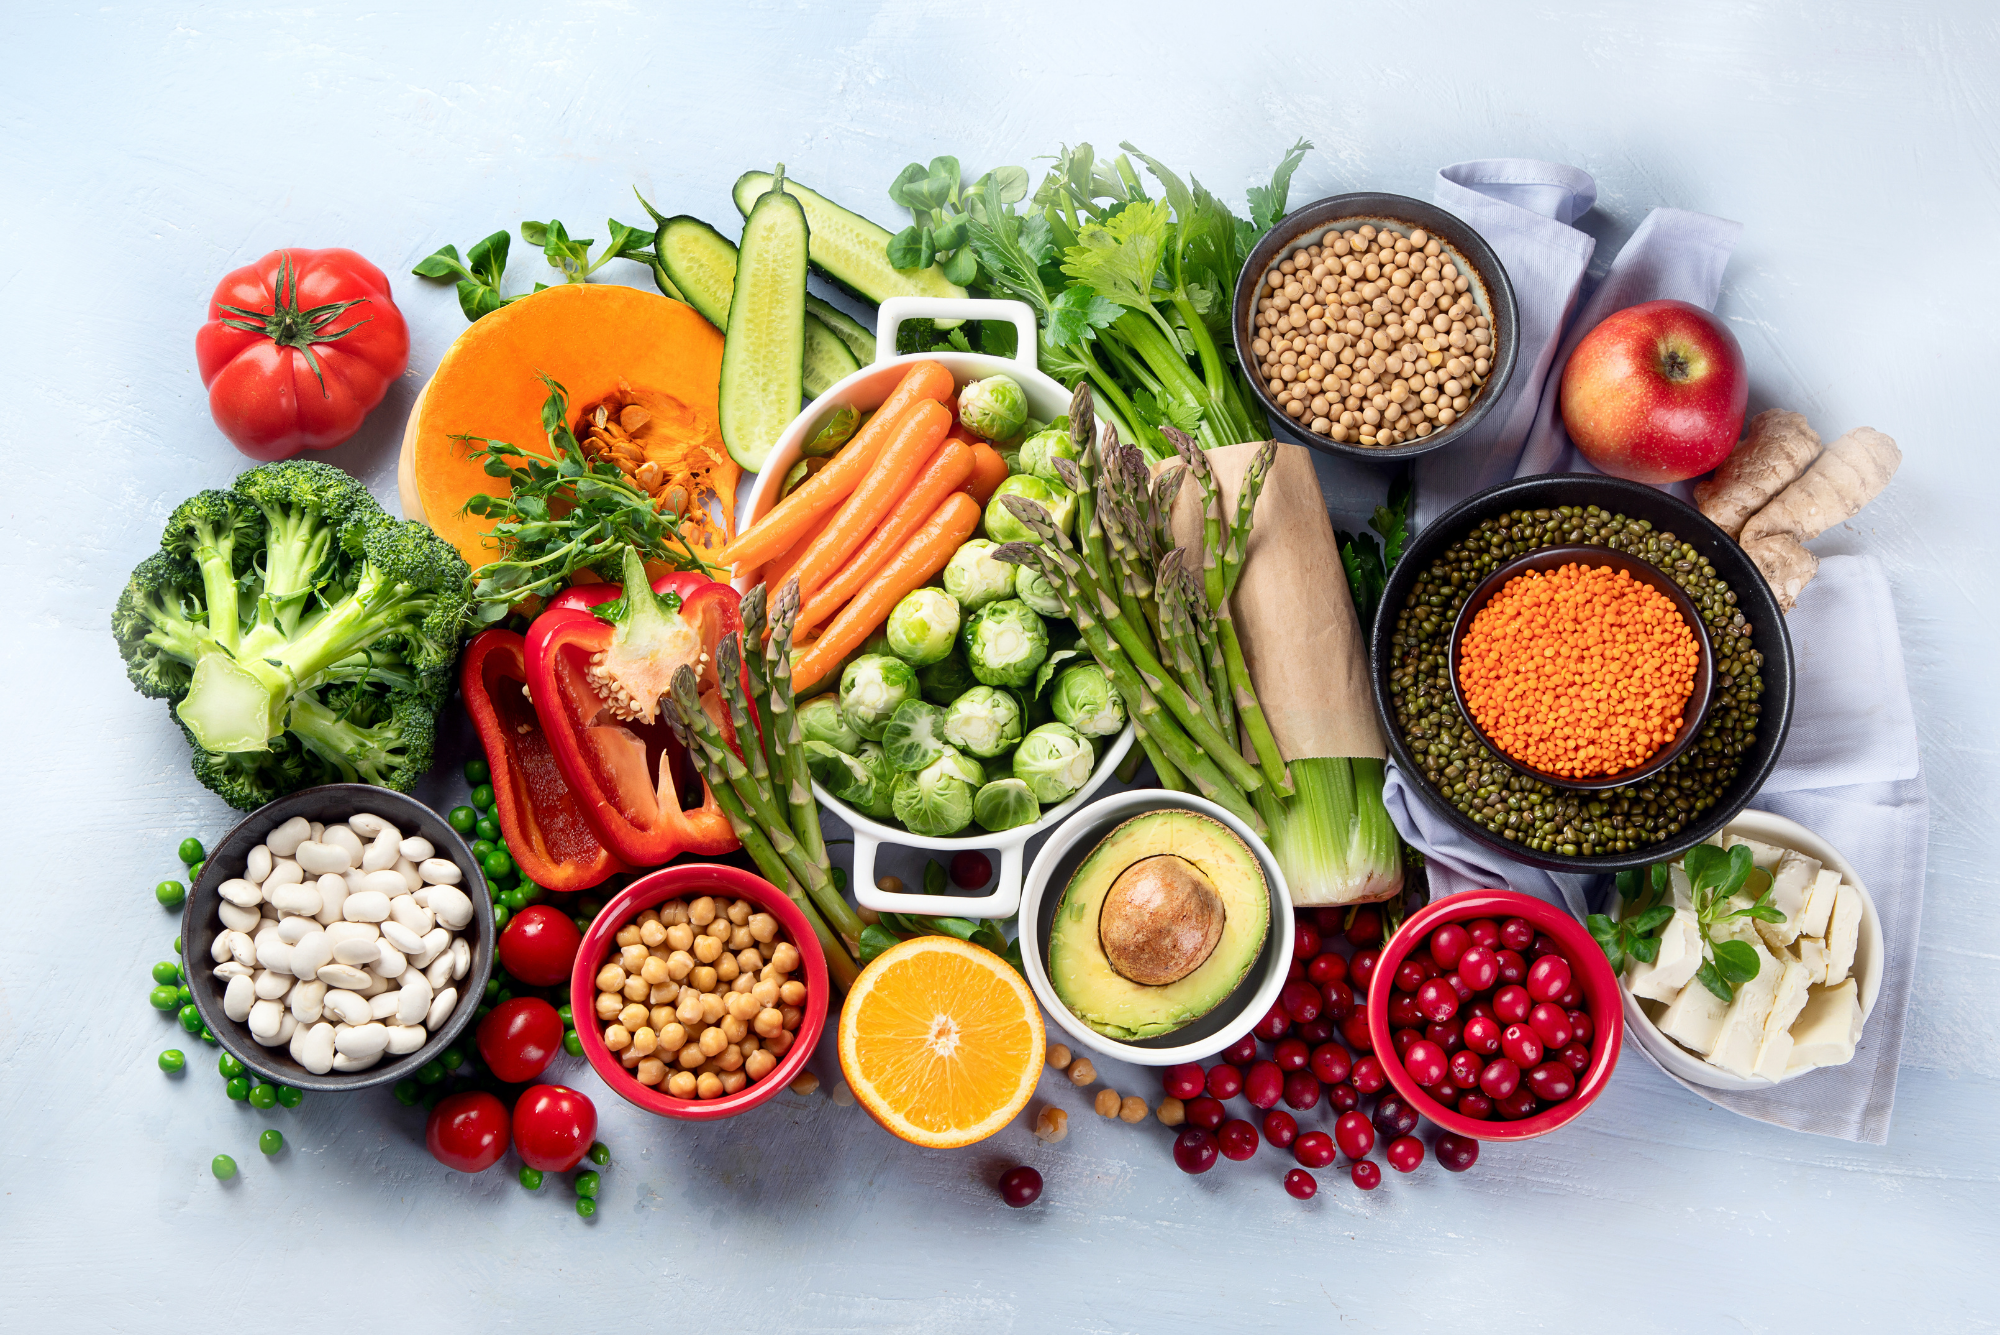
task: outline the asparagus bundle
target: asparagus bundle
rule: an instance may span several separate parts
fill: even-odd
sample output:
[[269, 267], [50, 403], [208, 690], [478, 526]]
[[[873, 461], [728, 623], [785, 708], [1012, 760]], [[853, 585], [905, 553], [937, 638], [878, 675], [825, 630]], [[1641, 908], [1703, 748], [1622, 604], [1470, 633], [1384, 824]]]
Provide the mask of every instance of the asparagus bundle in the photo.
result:
[[706, 779], [745, 850], [767, 880], [783, 889], [809, 921], [823, 948], [834, 985], [844, 992], [859, 972], [855, 958], [864, 924], [834, 883], [812, 794], [791, 680], [790, 647], [800, 600], [796, 580], [785, 584], [771, 613], [769, 642], [762, 645], [768, 592], [761, 584], [741, 601], [742, 632], [724, 635], [717, 648], [718, 691], [704, 702], [694, 671], [685, 664], [676, 670], [664, 718]]

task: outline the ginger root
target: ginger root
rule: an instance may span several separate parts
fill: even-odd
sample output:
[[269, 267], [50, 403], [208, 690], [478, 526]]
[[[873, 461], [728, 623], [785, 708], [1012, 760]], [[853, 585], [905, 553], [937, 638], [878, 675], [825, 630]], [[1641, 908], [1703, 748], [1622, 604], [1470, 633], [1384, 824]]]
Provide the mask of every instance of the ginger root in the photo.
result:
[[1802, 544], [1856, 514], [1887, 485], [1900, 463], [1900, 451], [1890, 436], [1863, 426], [1846, 433], [1829, 446], [1808, 469], [1744, 524], [1738, 541], [1768, 581], [1783, 611], [1791, 611], [1801, 590], [1817, 570], [1818, 558]]
[[1754, 416], [1743, 439], [1709, 479], [1695, 484], [1692, 494], [1700, 511], [1733, 538], [1738, 538], [1747, 520], [1805, 472], [1821, 451], [1821, 440], [1800, 413], [1771, 408]]

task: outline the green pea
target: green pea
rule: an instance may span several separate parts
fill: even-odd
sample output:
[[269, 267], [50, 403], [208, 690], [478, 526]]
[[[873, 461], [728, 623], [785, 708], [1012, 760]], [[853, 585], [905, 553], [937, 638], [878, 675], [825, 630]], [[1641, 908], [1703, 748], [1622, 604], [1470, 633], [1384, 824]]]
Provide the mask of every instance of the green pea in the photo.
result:
[[237, 1076], [227, 1081], [225, 1089], [226, 1096], [232, 1101], [246, 1101], [249, 1097], [251, 1090], [249, 1078], [242, 1076]]
[[502, 830], [496, 819], [491, 816], [482, 816], [475, 827], [475, 831], [480, 839], [496, 842], [502, 838]]
[[283, 1150], [285, 1142], [281, 1132], [274, 1128], [268, 1128], [260, 1133], [258, 1144], [261, 1152], [267, 1156], [275, 1155]]
[[234, 1078], [246, 1074], [246, 1067], [239, 1059], [225, 1051], [218, 1059], [218, 1070], [221, 1076], [227, 1079]]
[[494, 998], [495, 1005], [503, 1004], [513, 998], [514, 994], [511, 990], [503, 986]]
[[542, 1186], [544, 1181], [544, 1173], [540, 1170], [525, 1166], [519, 1171], [518, 1179], [523, 1187], [531, 1191], [539, 1190]]
[[592, 1144], [586, 1156], [591, 1162], [601, 1167], [609, 1163], [611, 1156], [610, 1147], [599, 1141]]
[[476, 1009], [474, 1018], [475, 1024], [483, 1019], [492, 1012], [493, 1007], [489, 1005], [481, 1005]]
[[161, 1052], [158, 1058], [158, 1064], [161, 1071], [171, 1075], [179, 1074], [185, 1070], [186, 1064], [185, 1054], [177, 1049], [169, 1049]]
[[178, 849], [179, 859], [186, 865], [192, 866], [204, 862], [206, 854], [202, 844], [197, 838], [189, 837], [182, 840]]
[[483, 862], [487, 856], [494, 852], [497, 846], [491, 840], [475, 839], [470, 847], [475, 860]]
[[591, 899], [584, 899], [577, 905], [580, 915], [593, 920], [602, 911], [604, 906], [602, 902]]
[[392, 1088], [393, 1097], [405, 1107], [415, 1106], [423, 1098], [423, 1091], [417, 1080], [410, 1078], [405, 1078], [395, 1082]]
[[269, 1110], [277, 1105], [277, 1095], [275, 1086], [268, 1084], [259, 1084], [249, 1091], [248, 1100], [253, 1107], [262, 1110]]
[[169, 984], [154, 987], [149, 994], [150, 1005], [161, 1011], [175, 1011], [179, 1008], [178, 988]]
[[157, 901], [168, 910], [179, 909], [185, 902], [187, 895], [187, 886], [181, 882], [174, 880], [166, 880], [157, 884], [155, 892]]
[[191, 883], [199, 880], [205, 866], [205, 862], [199, 862], [192, 865], [188, 868], [188, 873]]
[[447, 816], [447, 822], [454, 831], [462, 836], [473, 831], [479, 817], [478, 812], [467, 806], [460, 806], [452, 809]]
[[182, 945], [182, 938], [178, 935], [174, 938], [173, 945], [173, 951], [176, 957], [181, 957], [184, 953]]
[[526, 907], [531, 901], [529, 895], [521, 888], [517, 887], [506, 891], [501, 895], [501, 901], [508, 911], [518, 911]]
[[563, 1050], [570, 1055], [580, 1057], [584, 1055], [584, 1050], [579, 1035], [572, 1029], [565, 1032], [562, 1042]]
[[573, 1181], [573, 1190], [579, 1198], [594, 1198], [598, 1193], [600, 1182], [600, 1175], [594, 1171], [587, 1170], [577, 1174]]
[[486, 783], [482, 783], [472, 789], [469, 800], [471, 805], [476, 809], [482, 811], [490, 811], [495, 805], [495, 796], [492, 786]]
[[192, 1004], [182, 1005], [178, 1013], [178, 1020], [185, 1031], [191, 1034], [201, 1033], [205, 1027], [204, 1023], [198, 1009]]
[[234, 1177], [237, 1172], [237, 1166], [233, 1158], [225, 1154], [219, 1154], [212, 1159], [211, 1168], [214, 1176], [219, 1180], [225, 1181]]
[[289, 1109], [296, 1108], [303, 1102], [304, 1092], [298, 1088], [280, 1085], [276, 1087], [278, 1103], [283, 1107]]
[[193, 1000], [192, 990], [183, 984], [176, 987], [177, 1000], [184, 1006], [191, 1004]]
[[448, 1071], [456, 1071], [463, 1063], [465, 1059], [465, 1052], [457, 1046], [453, 1045], [445, 1049], [438, 1058], [439, 1063]]
[[520, 883], [519, 890], [524, 895], [527, 902], [532, 903], [541, 900], [547, 893], [543, 887], [529, 880], [524, 880]]
[[511, 917], [511, 911], [503, 904], [498, 904], [493, 908], [494, 926], [496, 931], [504, 928]]
[[835, 891], [844, 892], [846, 888], [848, 877], [844, 868], [836, 866], [831, 869], [831, 878]]
[[468, 784], [477, 785], [486, 784], [490, 777], [490, 767], [487, 761], [483, 759], [476, 759], [466, 762], [464, 768], [464, 775]]
[[205, 1043], [211, 1046], [219, 1046], [219, 1039], [204, 1025], [201, 1030], [200, 1037]]
[[588, 933], [592, 925], [592, 920], [588, 918], [579, 915], [572, 919], [580, 933]]
[[421, 1106], [426, 1113], [433, 1112], [446, 1096], [448, 1091], [441, 1087], [436, 1087], [425, 1093], [421, 1100]]
[[573, 1009], [571, 1003], [565, 1002], [557, 1007], [557, 1013], [560, 1020], [567, 1026], [572, 1023]]
[[584, 1218], [591, 1218], [596, 1213], [597, 1205], [596, 1200], [586, 1197], [579, 1197], [575, 1203], [576, 1214]]
[[417, 1072], [415, 1077], [422, 1085], [434, 1085], [445, 1079], [446, 1073], [445, 1069], [440, 1062], [433, 1060], [424, 1064]]
[[511, 874], [514, 869], [513, 861], [505, 849], [496, 847], [481, 859], [482, 870], [489, 876], [503, 877]]

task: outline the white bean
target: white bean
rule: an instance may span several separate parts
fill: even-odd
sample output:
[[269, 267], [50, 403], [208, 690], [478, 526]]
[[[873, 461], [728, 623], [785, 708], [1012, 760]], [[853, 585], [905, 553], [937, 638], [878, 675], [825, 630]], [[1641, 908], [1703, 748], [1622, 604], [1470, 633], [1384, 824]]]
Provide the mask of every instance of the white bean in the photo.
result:
[[452, 939], [451, 935], [444, 927], [437, 927], [426, 933], [422, 939], [423, 949], [411, 960], [419, 969], [427, 969], [440, 953], [448, 950]]
[[308, 841], [316, 842], [321, 840], [326, 827], [323, 823], [315, 821], [310, 823]]
[[359, 1025], [368, 1023], [371, 1017], [370, 1003], [354, 991], [343, 989], [329, 989], [324, 992], [321, 1002], [324, 1013], [345, 1024]]
[[439, 886], [432, 889], [428, 906], [436, 915], [439, 922], [444, 926], [455, 931], [463, 929], [471, 922], [473, 915], [473, 904], [469, 897], [462, 891], [450, 886]]
[[353, 1073], [368, 1069], [378, 1062], [381, 1054], [360, 1058], [352, 1057], [336, 1052], [333, 1058], [331, 1069], [343, 1073]]
[[326, 984], [315, 979], [301, 981], [293, 989], [288, 999], [289, 1009], [295, 1018], [305, 1024], [315, 1023], [322, 1018], [325, 997], [330, 990]]
[[245, 879], [260, 885], [270, 874], [274, 866], [274, 859], [271, 850], [265, 844], [259, 844], [250, 851], [246, 859]]
[[289, 1053], [294, 1061], [304, 1067], [304, 1046], [311, 1033], [311, 1022], [303, 1022], [296, 1025], [288, 1045]]
[[357, 893], [373, 893], [381, 895], [384, 900], [384, 916], [388, 915], [386, 900], [407, 895], [412, 892], [401, 876], [392, 869], [363, 872]]
[[230, 979], [225, 989], [223, 1004], [224, 1014], [233, 1021], [242, 1022], [247, 1018], [257, 998], [253, 982], [249, 976], [241, 975]]
[[261, 1042], [276, 1039], [285, 1012], [281, 1003], [274, 999], [258, 999], [250, 1009], [247, 1021], [251, 1034]]
[[393, 919], [381, 924], [382, 936], [407, 957], [419, 954], [423, 950], [422, 935], [400, 922]]
[[242, 965], [251, 966], [256, 963], [256, 950], [254, 941], [244, 930], [229, 930], [218, 936], [218, 945], [225, 943], [229, 958]]
[[252, 979], [256, 995], [260, 999], [277, 999], [285, 997], [296, 980], [289, 974], [279, 974], [267, 969], [257, 972]]
[[224, 963], [230, 959], [230, 952], [228, 938], [230, 931], [238, 929], [229, 929], [217, 935], [212, 941], [209, 953], [212, 961], [218, 964]]
[[338, 845], [309, 841], [300, 845], [297, 851], [297, 861], [302, 871], [316, 875], [345, 872], [354, 866], [354, 860], [346, 849]]
[[334, 1026], [323, 1020], [313, 1025], [301, 1045], [299, 1059], [302, 1066], [314, 1075], [324, 1075], [331, 1069], [334, 1055]]
[[218, 889], [218, 894], [226, 901], [246, 908], [259, 905], [263, 900], [264, 896], [259, 886], [241, 878], [232, 878], [222, 882]]
[[236, 931], [249, 932], [254, 931], [262, 920], [261, 915], [256, 908], [245, 908], [223, 899], [218, 906], [218, 917], [225, 927]]
[[452, 971], [451, 976], [454, 981], [463, 980], [469, 970], [471, 955], [470, 944], [461, 937], [453, 940], [449, 953], [452, 960]]
[[433, 991], [450, 981], [452, 976], [452, 955], [448, 948], [438, 952], [429, 965], [423, 968], [422, 972]]
[[329, 987], [355, 991], [360, 991], [368, 986], [370, 976], [362, 969], [347, 964], [333, 963], [321, 967], [316, 974], [318, 980], [327, 983]]
[[368, 872], [392, 869], [400, 856], [400, 841], [390, 837], [391, 831], [379, 836], [362, 851], [358, 864], [363, 871]]
[[354, 1059], [372, 1059], [380, 1056], [388, 1044], [388, 1029], [379, 1023], [369, 1022], [350, 1029], [336, 1036], [335, 1051]]
[[309, 935], [321, 930], [313, 918], [304, 916], [291, 916], [281, 920], [277, 930], [281, 940], [294, 946]]
[[424, 884], [410, 896], [411, 901], [420, 906], [428, 907], [429, 899], [429, 893], [432, 888], [430, 884]]
[[288, 1044], [297, 1031], [299, 1025], [297, 1019], [287, 1010], [280, 1016], [278, 1033], [273, 1041], [265, 1046], [275, 1046], [281, 1044]]
[[257, 961], [261, 968], [291, 975], [291, 946], [282, 941], [275, 930], [257, 937]]
[[260, 885], [266, 895], [273, 889], [280, 885], [301, 883], [304, 879], [304, 874], [298, 863], [289, 857], [275, 860], [272, 871]]
[[347, 921], [378, 924], [389, 916], [389, 897], [378, 891], [362, 891], [349, 895], [343, 907], [343, 916]]
[[452, 1013], [458, 1001], [458, 993], [456, 988], [448, 987], [434, 995], [425, 1019], [426, 1028], [434, 1030], [444, 1023]]
[[431, 930], [436, 924], [434, 912], [425, 906], [414, 903], [411, 896], [404, 896], [391, 901], [391, 918], [398, 924], [413, 932], [419, 937]]
[[435, 991], [422, 974], [412, 972], [406, 976], [400, 989], [397, 1019], [400, 1024], [415, 1024], [424, 1020]]
[[293, 945], [291, 964], [295, 975], [302, 978], [314, 978], [318, 970], [333, 960], [333, 944], [326, 932], [315, 927]]
[[379, 959], [377, 964], [371, 967], [371, 972], [384, 979], [396, 979], [401, 977], [408, 968], [407, 957], [389, 941], [385, 939], [379, 943]]
[[435, 856], [435, 850], [432, 842], [421, 836], [409, 836], [400, 841], [399, 850], [402, 857], [414, 863], [420, 863]]
[[370, 1019], [385, 1021], [392, 1019], [396, 1014], [400, 1006], [400, 989], [389, 989], [367, 999], [370, 1010]]
[[310, 836], [311, 824], [303, 816], [294, 816], [273, 830], [267, 837], [265, 842], [275, 857], [287, 858], [292, 856], [300, 844]]
[[435, 885], [458, 885], [464, 876], [456, 864], [444, 858], [434, 857], [420, 861], [418, 871], [424, 882]]
[[345, 877], [338, 874], [330, 874], [319, 878], [317, 882], [322, 907], [316, 917], [323, 926], [329, 926], [342, 920], [341, 915], [345, 901], [351, 890]]
[[359, 865], [365, 851], [363, 840], [359, 835], [345, 824], [337, 824], [328, 827], [320, 838], [324, 844], [341, 848], [348, 853], [351, 865]]
[[394, 832], [395, 828], [383, 818], [371, 813], [359, 813], [349, 818], [348, 825], [362, 838], [372, 840], [377, 838], [385, 831]]
[[344, 938], [334, 942], [332, 950], [332, 961], [337, 964], [362, 968], [379, 960], [380, 938]]
[[404, 881], [404, 893], [414, 893], [422, 888], [423, 882], [416, 866], [409, 858], [399, 856], [393, 868]]
[[225, 982], [238, 976], [251, 977], [255, 972], [250, 966], [239, 963], [232, 959], [212, 968], [211, 975]]
[[428, 1037], [427, 1030], [421, 1025], [389, 1026], [387, 1052], [391, 1055], [406, 1055], [417, 1051], [422, 1047]]
[[320, 912], [323, 903], [318, 883], [279, 887], [273, 893], [271, 902], [281, 913], [300, 915], [310, 917]]
[[386, 980], [373, 973], [368, 973], [368, 984], [361, 989], [362, 995], [371, 999], [386, 991], [393, 990], [390, 983]]

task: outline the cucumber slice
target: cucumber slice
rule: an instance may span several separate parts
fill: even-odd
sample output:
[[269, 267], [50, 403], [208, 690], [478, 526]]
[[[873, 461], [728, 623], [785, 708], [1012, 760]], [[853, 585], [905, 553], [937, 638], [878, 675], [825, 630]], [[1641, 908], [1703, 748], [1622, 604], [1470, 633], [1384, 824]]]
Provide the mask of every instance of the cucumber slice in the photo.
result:
[[807, 312], [821, 321], [847, 346], [859, 364], [866, 365], [874, 362], [877, 352], [877, 341], [873, 332], [834, 306], [809, 293], [807, 299]]
[[655, 252], [670, 282], [683, 294], [682, 298], [719, 329], [727, 329], [734, 282], [739, 261], [737, 247], [708, 224], [685, 214], [666, 219], [657, 229]]
[[[885, 251], [892, 234], [872, 222], [795, 183], [787, 183], [787, 192], [797, 196], [811, 227], [810, 263], [836, 284], [860, 298], [877, 303], [898, 295], [965, 298], [967, 289], [950, 282], [935, 265], [922, 270], [904, 271], [891, 267]], [[753, 171], [740, 176], [731, 193], [738, 208], [746, 217], [762, 194], [770, 189], [771, 174]], [[956, 327], [962, 320], [937, 320], [939, 328]]]
[[649, 265], [657, 286], [663, 294], [684, 304], [689, 304], [686, 297], [672, 281], [656, 256]]
[[841, 378], [860, 370], [860, 363], [848, 346], [832, 329], [813, 314], [805, 315], [803, 387], [807, 395], [816, 399]]
[[[746, 471], [760, 471], [777, 439], [801, 410], [805, 341], [805, 304], [809, 241], [808, 220], [799, 200], [787, 191], [781, 164], [772, 186], [749, 210], [729, 292], [719, 390], [720, 429], [730, 454]], [[692, 296], [693, 291], [670, 261], [669, 276]]]

